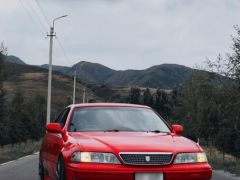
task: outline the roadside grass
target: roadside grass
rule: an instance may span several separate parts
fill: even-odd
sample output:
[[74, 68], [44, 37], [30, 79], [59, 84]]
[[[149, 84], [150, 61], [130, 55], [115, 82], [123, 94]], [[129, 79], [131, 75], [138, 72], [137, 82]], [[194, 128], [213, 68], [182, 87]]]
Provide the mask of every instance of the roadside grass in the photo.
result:
[[240, 161], [237, 162], [235, 157], [232, 156], [227, 154], [223, 155], [223, 153], [219, 151], [215, 148], [212, 148], [211, 154], [210, 152], [210, 148], [208, 147], [204, 147], [204, 151], [205, 150], [208, 157], [209, 162], [215, 171], [216, 170], [221, 170], [232, 173], [232, 174], [240, 176]]
[[0, 146], [0, 164], [10, 161], [15, 160], [24, 156], [32, 154], [39, 151], [40, 145], [40, 141], [34, 142], [33, 142], [29, 140], [25, 143], [23, 143], [15, 144], [14, 146], [10, 145], [7, 145], [1, 148]]

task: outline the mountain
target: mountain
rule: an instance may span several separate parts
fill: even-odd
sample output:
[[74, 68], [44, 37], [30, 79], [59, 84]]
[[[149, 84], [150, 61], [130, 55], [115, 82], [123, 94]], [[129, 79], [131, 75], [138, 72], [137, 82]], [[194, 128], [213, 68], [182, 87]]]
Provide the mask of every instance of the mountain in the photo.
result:
[[149, 87], [158, 88], [158, 87], [163, 88], [173, 88], [178, 86], [184, 82], [191, 74], [193, 70], [193, 69], [181, 65], [171, 64], [161, 64], [163, 65], [154, 66], [144, 70], [132, 70], [118, 71], [112, 76], [108, 78], [105, 82], [106, 84], [113, 85], [122, 86], [126, 85], [131, 86]]
[[[141, 70], [115, 70], [105, 66], [101, 64], [82, 61], [70, 67], [64, 66], [53, 65], [53, 70], [61, 73], [68, 76], [73, 76], [74, 72], [77, 71], [77, 75], [78, 79], [84, 80], [84, 81], [100, 85], [121, 86], [129, 87], [130, 86], [135, 86], [155, 88], [170, 89], [174, 88], [184, 83], [184, 81], [193, 73], [193, 69], [182, 65], [172, 64], [164, 64], [153, 66], [149, 68]], [[17, 57], [13, 56], [7, 56], [6, 61], [7, 63], [24, 65], [25, 64], [22, 60]], [[37, 67], [47, 70], [48, 68], [48, 64], [42, 65]]]
[[[57, 71], [62, 73], [63, 74], [67, 74], [67, 73], [70, 69], [70, 67], [64, 66], [53, 65], [52, 67], [53, 71]], [[40, 66], [41, 68], [48, 69], [48, 64], [44, 64]]]
[[185, 66], [174, 64], [164, 64], [155, 66], [142, 70], [122, 70], [120, 71], [112, 69], [97, 63], [92, 63], [83, 61], [74, 65], [67, 73], [68, 75], [72, 75], [76, 69], [77, 71], [77, 77], [88, 81], [93, 83], [100, 84], [104, 84], [114, 86], [138, 86], [142, 87], [163, 88], [172, 88], [176, 87], [180, 85], [190, 76], [194, 69]]
[[24, 61], [17, 57], [12, 55], [8, 56], [5, 56], [5, 61], [6, 63], [15, 64], [23, 64], [21, 65], [26, 64]]
[[82, 61], [78, 63], [72, 66], [72, 67], [68, 72], [67, 74], [71, 76], [72, 75], [73, 75], [75, 70], [77, 70], [77, 77], [94, 83], [101, 84], [105, 84], [106, 80], [110, 77], [113, 76], [116, 71], [109, 68], [103, 65], [97, 63], [93, 63]]

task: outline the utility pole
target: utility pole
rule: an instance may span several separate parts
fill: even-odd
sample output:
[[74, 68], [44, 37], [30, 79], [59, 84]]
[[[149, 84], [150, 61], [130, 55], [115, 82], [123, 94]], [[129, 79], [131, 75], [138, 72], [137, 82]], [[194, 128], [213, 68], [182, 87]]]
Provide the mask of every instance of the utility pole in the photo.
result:
[[85, 90], [86, 91], [84, 86], [83, 99], [83, 105], [85, 102], [85, 98], [86, 94]]
[[53, 24], [51, 28], [50, 26], [50, 34], [48, 35], [50, 38], [49, 55], [49, 63], [48, 70], [49, 68], [48, 77], [48, 87], [47, 104], [47, 119], [46, 124], [50, 123], [51, 106], [51, 97], [52, 81], [52, 58], [53, 42], [53, 37], [57, 35], [54, 34], [54, 24], [56, 20], [66, 17], [68, 15], [66, 15], [58, 17], [53, 20]]
[[76, 88], [76, 74], [77, 70], [75, 70], [74, 75], [74, 81], [73, 94], [73, 104], [75, 104]]
[[55, 37], [54, 32], [54, 27], [50, 27], [50, 34], [48, 35], [50, 38], [49, 54], [49, 62], [48, 71], [49, 69], [48, 76], [48, 88], [47, 103], [47, 124], [50, 123], [50, 119], [51, 107], [51, 94], [52, 78], [52, 55], [53, 39], [54, 35]]

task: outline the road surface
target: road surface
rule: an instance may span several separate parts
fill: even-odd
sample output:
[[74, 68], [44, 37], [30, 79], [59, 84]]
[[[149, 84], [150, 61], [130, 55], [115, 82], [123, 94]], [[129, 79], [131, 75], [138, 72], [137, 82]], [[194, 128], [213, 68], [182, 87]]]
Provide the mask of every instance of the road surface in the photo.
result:
[[[21, 158], [15, 161], [10, 162], [0, 165], [0, 180], [38, 180], [38, 174], [37, 176], [38, 168], [38, 155], [36, 154], [34, 155], [32, 155]], [[240, 180], [240, 177], [233, 177], [230, 175], [221, 171], [214, 171], [212, 180]]]

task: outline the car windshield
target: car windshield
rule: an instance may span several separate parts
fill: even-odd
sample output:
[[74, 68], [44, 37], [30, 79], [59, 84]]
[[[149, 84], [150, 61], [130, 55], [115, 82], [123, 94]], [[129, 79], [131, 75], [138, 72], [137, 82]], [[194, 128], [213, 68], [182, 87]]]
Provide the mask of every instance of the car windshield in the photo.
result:
[[106, 131], [113, 131], [118, 132], [116, 131], [150, 132], [165, 132], [169, 133], [171, 131], [168, 127], [163, 121], [153, 110], [145, 108], [125, 107], [85, 107], [83, 108], [76, 108], [73, 112], [69, 128], [69, 132], [83, 132]]

